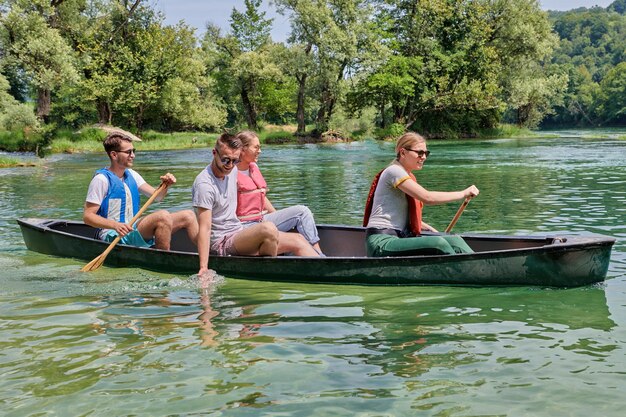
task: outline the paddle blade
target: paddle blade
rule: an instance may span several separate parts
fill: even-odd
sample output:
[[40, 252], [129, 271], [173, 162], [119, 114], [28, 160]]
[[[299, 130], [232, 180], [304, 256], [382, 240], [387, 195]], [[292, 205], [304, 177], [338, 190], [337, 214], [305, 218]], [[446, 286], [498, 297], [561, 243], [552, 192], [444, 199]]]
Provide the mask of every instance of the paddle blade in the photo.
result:
[[97, 257], [91, 261], [82, 268], [81, 267], [81, 272], [89, 272], [93, 271], [97, 269], [103, 264], [105, 258], [102, 254]]

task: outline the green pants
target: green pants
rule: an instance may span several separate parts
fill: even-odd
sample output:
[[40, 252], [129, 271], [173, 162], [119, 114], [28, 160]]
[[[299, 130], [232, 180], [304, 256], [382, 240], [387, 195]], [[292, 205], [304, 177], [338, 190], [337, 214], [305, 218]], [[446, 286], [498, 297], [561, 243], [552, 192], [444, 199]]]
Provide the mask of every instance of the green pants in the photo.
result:
[[406, 238], [400, 238], [395, 236], [384, 234], [375, 234], [368, 236], [366, 241], [367, 255], [375, 257], [390, 257], [420, 255], [433, 255], [463, 253], [473, 253], [473, 251], [461, 237], [452, 235], [438, 236], [425, 236]]

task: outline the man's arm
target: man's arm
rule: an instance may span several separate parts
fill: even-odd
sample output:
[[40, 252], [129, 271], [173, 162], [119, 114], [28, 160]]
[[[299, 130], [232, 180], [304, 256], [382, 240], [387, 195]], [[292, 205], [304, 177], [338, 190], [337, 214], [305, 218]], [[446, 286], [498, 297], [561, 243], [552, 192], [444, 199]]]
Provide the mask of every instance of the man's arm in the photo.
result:
[[115, 230], [120, 236], [124, 236], [133, 230], [132, 225], [122, 223], [109, 219], [103, 217], [97, 214], [100, 207], [100, 205], [93, 203], [85, 202], [83, 216], [83, 220], [87, 225], [98, 228], [109, 229]]
[[209, 273], [208, 263], [209, 265], [209, 253], [210, 237], [212, 222], [212, 210], [196, 207], [196, 213], [198, 220], [199, 227], [198, 240], [199, 268], [198, 275], [201, 277]]
[[[156, 199], [157, 203], [163, 200], [167, 193], [169, 186], [176, 183], [176, 179], [174, 175], [170, 173], [167, 173], [160, 177], [160, 181], [166, 184], [166, 189], [160, 193], [160, 194]], [[148, 197], [152, 196], [156, 190], [156, 189], [146, 182], [146, 183], [142, 184], [139, 188], [140, 193]]]

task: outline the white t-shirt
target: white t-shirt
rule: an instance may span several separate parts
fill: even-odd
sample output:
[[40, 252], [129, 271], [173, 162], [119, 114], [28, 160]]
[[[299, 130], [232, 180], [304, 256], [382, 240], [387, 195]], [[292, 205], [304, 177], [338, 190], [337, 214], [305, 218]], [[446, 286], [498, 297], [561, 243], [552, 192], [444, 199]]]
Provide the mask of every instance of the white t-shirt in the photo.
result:
[[385, 229], [389, 228], [404, 231], [408, 226], [408, 204], [405, 193], [396, 187], [411, 178], [402, 166], [394, 162], [384, 170], [379, 179], [378, 185], [375, 191], [373, 201], [372, 210], [367, 227]]
[[215, 177], [209, 164], [202, 172], [197, 175], [192, 187], [192, 205], [196, 208], [202, 208], [212, 211], [211, 244], [225, 235], [241, 230], [243, 227], [236, 214], [237, 202], [237, 176], [238, 172], [236, 167], [227, 175], [222, 179]]
[[[108, 192], [109, 186], [109, 180], [104, 174], [96, 174], [91, 181], [87, 193], [86, 202], [101, 206]], [[121, 201], [112, 199], [109, 202], [109, 212], [106, 217], [119, 222], [120, 219], [119, 213], [121, 205]], [[125, 218], [127, 222], [131, 220], [134, 215], [132, 197], [130, 190], [124, 182], [124, 186], [126, 193], [126, 203]], [[138, 189], [147, 182], [141, 177], [142, 176], [132, 169], [127, 169], [132, 176], [137, 184]], [[100, 232], [100, 237], [102, 240], [111, 229], [102, 229]]]

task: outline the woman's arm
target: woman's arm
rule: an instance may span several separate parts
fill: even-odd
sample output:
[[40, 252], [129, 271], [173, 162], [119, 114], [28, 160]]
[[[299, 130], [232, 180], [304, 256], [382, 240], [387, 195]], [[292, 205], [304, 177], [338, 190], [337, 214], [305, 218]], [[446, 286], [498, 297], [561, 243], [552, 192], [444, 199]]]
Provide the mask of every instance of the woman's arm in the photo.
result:
[[432, 205], [446, 203], [463, 199], [467, 197], [476, 197], [479, 193], [478, 188], [473, 185], [461, 191], [444, 192], [427, 190], [416, 182], [410, 179], [407, 179], [398, 186], [399, 189], [410, 196], [419, 200], [428, 205]]
[[430, 225], [422, 221], [421, 225], [423, 230], [429, 231], [437, 233], [439, 231]]
[[264, 208], [263, 209], [269, 213], [275, 212], [276, 210], [271, 203], [269, 199], [265, 196]]

